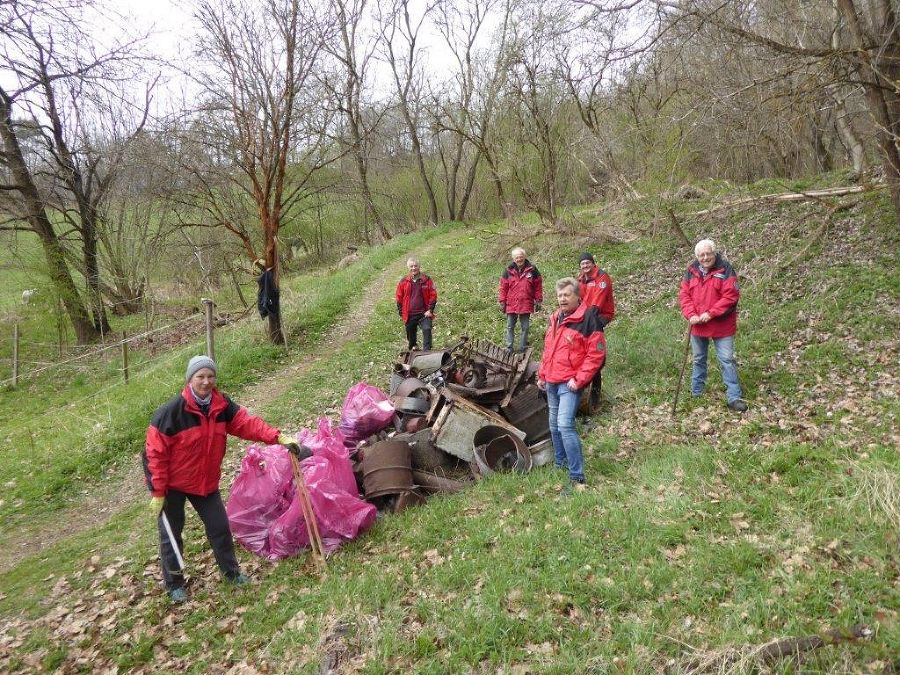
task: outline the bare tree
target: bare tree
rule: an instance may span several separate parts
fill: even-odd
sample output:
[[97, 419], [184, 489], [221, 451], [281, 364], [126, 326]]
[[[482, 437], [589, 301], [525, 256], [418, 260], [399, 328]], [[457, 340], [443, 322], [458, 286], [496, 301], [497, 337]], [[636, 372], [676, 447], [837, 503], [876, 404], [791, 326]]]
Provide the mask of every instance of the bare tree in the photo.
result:
[[367, 118], [366, 99], [370, 64], [375, 53], [377, 42], [374, 36], [366, 35], [367, 0], [329, 0], [329, 4], [337, 30], [336, 38], [328, 33], [322, 36], [324, 48], [337, 63], [337, 72], [323, 78], [323, 82], [330, 92], [345, 126], [346, 138], [338, 138], [347, 148], [354, 161], [360, 193], [362, 197], [366, 219], [374, 223], [382, 240], [389, 240], [391, 236], [375, 203], [370, 183], [369, 174], [370, 159], [368, 151], [368, 137], [377, 119], [370, 122]]
[[[889, 0], [834, 0], [839, 20], [835, 26], [832, 4], [808, 5], [813, 11], [805, 11], [806, 5], [772, 1], [723, 3], [710, 0], [689, 0], [678, 2], [667, 0], [649, 0], [650, 4], [659, 10], [661, 34], [669, 33], [675, 26], [698, 35], [725, 36], [749, 44], [780, 58], [786, 63], [782, 73], [794, 73], [801, 69], [818, 71], [818, 87], [827, 87], [826, 82], [847, 83], [862, 90], [869, 118], [868, 140], [881, 156], [885, 178], [895, 211], [900, 217], [900, 93], [896, 84], [900, 79], [900, 28], [895, 1]], [[621, 11], [623, 5], [599, 0], [581, 0], [599, 11]], [[644, 3], [630, 2], [628, 9]]]
[[381, 35], [380, 40], [383, 56], [390, 68], [397, 98], [397, 103], [407, 127], [413, 155], [419, 175], [429, 205], [429, 220], [433, 226], [439, 222], [437, 202], [430, 174], [427, 168], [420, 139], [420, 130], [422, 126], [423, 92], [423, 75], [420, 60], [421, 51], [419, 36], [423, 25], [433, 8], [432, 4], [427, 4], [419, 17], [413, 21], [410, 11], [410, 0], [389, 0], [382, 3], [380, 10]]
[[[485, 159], [501, 212], [508, 216], [509, 203], [504, 185], [504, 175], [499, 156], [500, 145], [494, 134], [498, 119], [498, 103], [508, 81], [510, 65], [514, 58], [512, 21], [516, 0], [500, 0], [480, 4], [463, 16], [456, 15], [456, 8], [443, 3], [438, 27], [454, 55], [457, 71], [447, 89], [433, 94], [432, 112], [435, 126], [441, 135], [453, 135], [455, 140], [441, 144], [440, 154], [448, 187], [447, 204], [453, 217], [464, 218], [467, 204], [472, 193], [479, 160]], [[458, 177], [467, 143], [474, 151], [457, 209]], [[490, 11], [496, 13], [496, 25], [484, 47], [478, 49], [475, 41], [483, 28]]]
[[[181, 198], [188, 194], [191, 208], [180, 211], [184, 224], [222, 227], [237, 237], [250, 260], [273, 272], [276, 290], [280, 281], [279, 233], [291, 211], [299, 208], [312, 189], [312, 176], [330, 161], [322, 132], [328, 123], [318, 103], [322, 93], [315, 89], [313, 73], [322, 47], [322, 33], [316, 7], [302, 0], [268, 0], [255, 6], [229, 0], [199, 0], [196, 12], [203, 31], [200, 41], [200, 58], [203, 67], [194, 76], [204, 90], [204, 108], [189, 129], [180, 153], [190, 183]], [[280, 314], [268, 314], [268, 337], [278, 345], [285, 341]]]
[[561, 186], [565, 164], [571, 157], [567, 147], [572, 142], [566, 122], [566, 93], [555, 73], [554, 53], [558, 50], [559, 26], [564, 23], [564, 7], [551, 4], [535, 3], [524, 6], [517, 18], [515, 48], [503, 101], [511, 117], [511, 127], [505, 160], [528, 207], [537, 212], [543, 222], [554, 227], [559, 225]]
[[[0, 86], [0, 136], [4, 145], [0, 161], [7, 171], [8, 182], [1, 189], [13, 220], [21, 220], [40, 238], [51, 278], [81, 343], [93, 341], [108, 327], [102, 301], [97, 247], [98, 213], [127, 142], [108, 144], [97, 128], [104, 113], [116, 119], [129, 104], [123, 99], [119, 83], [131, 75], [125, 73], [134, 60], [134, 43], [119, 44], [103, 52], [82, 45], [94, 43], [77, 17], [88, 6], [79, 2], [37, 5], [17, 0], [0, 5], [4, 74], [9, 85]], [[67, 261], [67, 248], [56, 223], [61, 219], [77, 233], [80, 244], [82, 269], [87, 285], [88, 304], [83, 301]], [[33, 156], [27, 159], [20, 140], [24, 130], [32, 139]], [[130, 131], [137, 134], [146, 119], [146, 104], [136, 126]], [[19, 121], [13, 116], [16, 107], [26, 114]], [[91, 105], [104, 98], [104, 106]]]
[[[486, 119], [483, 114], [493, 110], [498, 88], [497, 77], [505, 78], [509, 64], [506, 39], [515, 3], [510, 0], [475, 0], [461, 5], [443, 0], [439, 4], [437, 26], [453, 57], [455, 71], [447, 92], [441, 97], [447, 101], [441, 113], [452, 118], [451, 126], [456, 129], [464, 129], [484, 125]], [[463, 219], [472, 193], [479, 163], [485, 155], [481, 144], [472, 144], [464, 134], [440, 134], [438, 148], [445, 181], [447, 185], [446, 200], [451, 219]], [[495, 16], [500, 23], [495, 35], [497, 42], [487, 46], [483, 45], [486, 28]], [[478, 69], [493, 61], [493, 81], [478, 73]], [[476, 101], [485, 105], [480, 106], [481, 118], [474, 120], [470, 118], [476, 113]], [[479, 84], [486, 84], [488, 88], [483, 92], [478, 91]]]

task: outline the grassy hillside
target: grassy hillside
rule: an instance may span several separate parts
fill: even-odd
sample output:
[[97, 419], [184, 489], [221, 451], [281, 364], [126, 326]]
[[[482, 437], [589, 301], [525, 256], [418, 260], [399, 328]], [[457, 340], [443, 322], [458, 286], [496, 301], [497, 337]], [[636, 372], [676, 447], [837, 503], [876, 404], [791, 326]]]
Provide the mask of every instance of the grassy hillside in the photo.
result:
[[[547, 468], [522, 476], [495, 476], [458, 495], [433, 499], [424, 507], [380, 519], [365, 536], [331, 556], [327, 577], [319, 579], [305, 557], [272, 564], [241, 554], [255, 584], [238, 592], [220, 584], [196, 518], [189, 518], [186, 536], [192, 600], [173, 610], [158, 587], [154, 538], [136, 503], [127, 504], [101, 527], [68, 539], [10, 570], [0, 582], [3, 670], [92, 670], [115, 665], [121, 670], [158, 671], [316, 672], [329, 659], [343, 672], [682, 672], [706, 659], [712, 672], [729, 672], [716, 657], [735, 655], [735, 672], [751, 672], [759, 664], [732, 649], [863, 622], [875, 632], [868, 641], [824, 648], [797, 662], [775, 663], [777, 672], [880, 672], [898, 658], [898, 493], [897, 423], [898, 233], [885, 194], [852, 200], [836, 212], [817, 202], [723, 210], [707, 224], [684, 220], [689, 237], [711, 236], [726, 248], [741, 276], [742, 297], [738, 349], [740, 373], [752, 411], [742, 416], [727, 412], [714, 365], [706, 398], [684, 402], [675, 422], [668, 412], [683, 354], [684, 323], [674, 305], [678, 279], [691, 254], [650, 232], [642, 204], [627, 212], [587, 211], [579, 216], [589, 226], [569, 237], [543, 235], [523, 226], [524, 245], [551, 288], [554, 279], [573, 272], [581, 247], [588, 246], [614, 278], [619, 315], [607, 332], [610, 355], [603, 382], [613, 408], [585, 425], [587, 490], [562, 497], [563, 474]], [[504, 326], [494, 298], [507, 243], [521, 238], [494, 225], [420, 233], [367, 253], [361, 262], [338, 276], [294, 279], [289, 324], [299, 338], [289, 354], [278, 354], [247, 329], [225, 338], [223, 386], [240, 400], [240, 386], [303, 354], [331, 322], [342, 323], [378, 269], [401, 269], [407, 253], [415, 250], [440, 291], [435, 343], [451, 342], [462, 333], [500, 340]], [[117, 433], [83, 431], [63, 445], [53, 433], [73, 412], [35, 416], [43, 441], [30, 448], [4, 423], [3, 435], [20, 441], [0, 462], [11, 482], [0, 506], [8, 523], [66, 514], [102, 468], [137, 455], [148, 412], [176, 386], [188, 349], [159, 361], [160, 378], [106, 396], [104, 413]], [[319, 414], [336, 415], [346, 389], [359, 379], [386, 385], [391, 360], [402, 344], [402, 329], [388, 292], [358, 337], [329, 357], [317, 360], [261, 406], [262, 415], [283, 426], [311, 423]], [[614, 224], [628, 243], [606, 244], [601, 234]], [[24, 400], [7, 391], [0, 402], [9, 411]], [[83, 399], [83, 415], [97, 415], [96, 397]], [[531, 329], [538, 344], [545, 318]], [[683, 204], [682, 216], [701, 205]], [[66, 386], [50, 394], [64, 399]]]

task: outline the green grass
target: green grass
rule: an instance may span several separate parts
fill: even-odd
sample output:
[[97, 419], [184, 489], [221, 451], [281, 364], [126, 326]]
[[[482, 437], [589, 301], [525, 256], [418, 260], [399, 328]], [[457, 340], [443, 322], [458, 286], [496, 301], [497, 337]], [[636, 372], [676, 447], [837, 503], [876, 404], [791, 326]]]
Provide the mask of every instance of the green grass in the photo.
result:
[[[856, 257], [836, 258], [827, 241], [817, 243], [782, 276], [773, 268], [801, 250], [803, 239], [775, 239], [751, 213], [744, 227], [717, 226], [713, 236], [726, 242], [739, 270], [756, 279], [743, 283], [739, 339], [740, 373], [753, 408], [742, 418], [725, 413], [715, 366], [710, 369], [709, 395], [700, 401], [684, 403], [678, 421], [668, 421], [671, 397], [683, 353], [683, 323], [673, 304], [684, 253], [674, 254], [668, 242], [642, 239], [596, 251], [615, 281], [620, 314], [608, 331], [610, 359], [603, 381], [615, 398], [614, 408], [583, 429], [589, 490], [560, 498], [564, 475], [546, 468], [524, 476], [496, 475], [459, 494], [432, 499], [426, 506], [380, 519], [367, 534], [330, 557], [327, 576], [318, 580], [304, 556], [272, 565], [241, 555], [256, 581], [248, 591], [235, 592], [218, 583], [197, 519], [189, 519], [186, 554], [196, 580], [189, 605], [171, 611], [155, 583], [154, 538], [135, 505], [94, 531], [71, 538], [14, 568], [0, 583], [0, 612], [10, 618], [23, 611], [38, 618], [59, 602], [106, 591], [118, 619], [107, 632], [89, 634], [84, 641], [120, 667], [202, 672], [241, 661], [277, 672], [316, 672], [323, 655], [322, 641], [336, 621], [343, 621], [353, 666], [365, 673], [530, 672], [648, 672], [706, 651], [862, 622], [877, 629], [873, 641], [821, 650], [804, 661], [801, 672], [860, 672], [897, 657], [897, 515], [875, 497], [896, 482], [896, 392], [888, 393], [896, 320], [886, 307], [897, 300], [896, 234], [880, 201], [865, 200], [855, 215], [866, 227], [845, 237]], [[364, 263], [340, 275], [307, 277], [289, 281], [290, 321], [297, 354], [349, 311], [375, 274], [416, 251], [440, 291], [435, 343], [451, 343], [462, 333], [499, 340], [504, 327], [494, 299], [502, 263], [491, 253], [495, 230], [452, 228], [415, 234], [365, 255]], [[390, 291], [377, 301], [371, 322], [338, 352], [313, 364], [261, 409], [265, 418], [298, 426], [326, 413], [336, 417], [346, 389], [359, 379], [384, 386], [403, 337]], [[76, 645], [30, 625], [9, 629], [26, 640], [15, 658], [39, 654], [44, 668], [68, 662]], [[227, 381], [252, 382], [269, 366], [260, 335], [235, 335]], [[578, 251], [555, 242], [552, 254], [541, 255], [545, 242], [529, 241], [529, 255], [544, 274], [549, 297], [554, 279], [572, 272]], [[104, 581], [100, 572], [78, 574], [95, 554], [99, 571], [120, 555], [127, 560], [119, 575]], [[123, 434], [142, 435], [146, 422], [119, 400]], [[67, 579], [75, 590], [63, 601], [52, 597], [48, 575]], [[145, 395], [148, 403], [178, 379], [179, 356], [172, 355], [171, 379]], [[800, 205], [777, 211], [786, 220], [803, 216]], [[544, 322], [535, 321], [531, 341], [538, 345]], [[711, 434], [698, 431], [701, 422], [711, 423]], [[798, 671], [787, 663], [778, 672]]]

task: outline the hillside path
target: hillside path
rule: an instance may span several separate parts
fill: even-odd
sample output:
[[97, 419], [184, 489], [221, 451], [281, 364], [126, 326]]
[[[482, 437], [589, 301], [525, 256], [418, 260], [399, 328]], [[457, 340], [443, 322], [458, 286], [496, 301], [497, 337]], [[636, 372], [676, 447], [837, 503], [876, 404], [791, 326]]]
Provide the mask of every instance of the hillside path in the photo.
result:
[[[92, 485], [83, 498], [56, 512], [49, 519], [18, 530], [0, 551], [0, 573], [5, 572], [26, 558], [36, 554], [67, 538], [104, 525], [114, 516], [147, 496], [142, 474], [133, 462], [126, 462], [102, 480]], [[309, 350], [297, 355], [296, 359], [267, 374], [259, 381], [241, 390], [235, 397], [239, 404], [256, 411], [263, 400], [276, 398], [284, 392], [294, 380], [323, 358], [334, 353], [360, 334], [372, 317], [376, 303], [393, 289], [393, 283], [405, 272], [405, 262], [409, 254], [423, 256], [439, 245], [443, 237], [436, 237], [422, 246], [407, 253], [392, 263], [365, 287], [352, 312], [343, 314], [328, 330], [321, 340]], [[234, 452], [226, 456], [223, 476], [232, 474], [240, 458]], [[401, 330], [398, 323], [398, 336]]]

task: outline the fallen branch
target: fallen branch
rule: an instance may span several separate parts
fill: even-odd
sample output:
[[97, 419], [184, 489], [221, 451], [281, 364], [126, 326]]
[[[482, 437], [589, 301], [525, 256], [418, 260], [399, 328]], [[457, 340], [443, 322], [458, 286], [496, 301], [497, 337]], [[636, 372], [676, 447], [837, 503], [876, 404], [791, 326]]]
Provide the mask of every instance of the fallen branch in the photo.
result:
[[731, 672], [731, 668], [739, 668], [741, 672], [760, 666], [770, 665], [782, 658], [796, 656], [830, 645], [870, 638], [873, 634], [873, 630], [863, 625], [857, 624], [848, 629], [839, 628], [826, 630], [821, 633], [810, 636], [779, 638], [758, 646], [749, 645], [708, 652], [690, 659], [687, 663], [671, 668], [667, 667], [666, 672], [676, 672], [697, 675], [704, 673], [716, 673]]
[[719, 211], [744, 205], [762, 202], [787, 202], [792, 201], [815, 200], [825, 197], [829, 197], [860, 193], [872, 188], [864, 186], [848, 186], [800, 192], [775, 193], [752, 197], [746, 197], [728, 202], [703, 210], [688, 214], [691, 217], [705, 216]]

